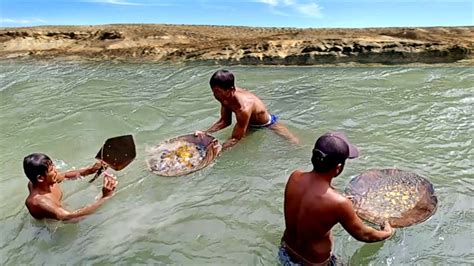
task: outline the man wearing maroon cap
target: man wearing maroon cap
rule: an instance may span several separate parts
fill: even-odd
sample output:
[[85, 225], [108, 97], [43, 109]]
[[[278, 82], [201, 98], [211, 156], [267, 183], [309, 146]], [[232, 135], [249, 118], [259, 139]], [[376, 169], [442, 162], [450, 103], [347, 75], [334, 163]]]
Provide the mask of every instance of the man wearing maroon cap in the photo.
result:
[[345, 230], [357, 240], [365, 242], [374, 242], [384, 240], [390, 237], [394, 231], [388, 222], [383, 225], [380, 231], [366, 225], [361, 220], [356, 214], [351, 201], [332, 188], [331, 183], [332, 179], [342, 173], [346, 160], [358, 157], [359, 153], [357, 148], [349, 142], [346, 136], [340, 132], [331, 132], [323, 135], [316, 141], [311, 158], [313, 170], [309, 172], [294, 171], [290, 176], [285, 188], [284, 209], [286, 227], [279, 252], [280, 261], [284, 265], [337, 265], [336, 257], [332, 253], [332, 241], [331, 228], [339, 222]]

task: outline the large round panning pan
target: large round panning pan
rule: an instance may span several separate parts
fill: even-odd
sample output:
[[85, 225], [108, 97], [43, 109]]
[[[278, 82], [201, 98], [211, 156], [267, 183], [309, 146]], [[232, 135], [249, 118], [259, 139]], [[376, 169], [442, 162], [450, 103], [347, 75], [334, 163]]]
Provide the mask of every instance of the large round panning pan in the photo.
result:
[[158, 175], [165, 176], [179, 176], [188, 174], [199, 170], [207, 166], [214, 161], [220, 150], [218, 147], [220, 145], [217, 139], [209, 135], [203, 135], [195, 136], [193, 133], [172, 138], [164, 141], [148, 150], [147, 166], [150, 171]]
[[374, 224], [383, 224], [384, 221], [388, 221], [393, 227], [404, 227], [423, 222], [435, 213], [437, 206], [437, 198], [432, 184], [425, 178], [411, 172], [395, 169], [380, 169], [367, 171], [352, 179], [346, 188], [345, 193], [352, 198], [357, 215], [363, 219]]

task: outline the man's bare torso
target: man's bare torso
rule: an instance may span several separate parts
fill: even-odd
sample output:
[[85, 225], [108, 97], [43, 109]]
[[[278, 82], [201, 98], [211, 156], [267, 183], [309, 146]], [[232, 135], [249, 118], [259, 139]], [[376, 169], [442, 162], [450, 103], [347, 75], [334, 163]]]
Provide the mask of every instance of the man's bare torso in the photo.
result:
[[244, 89], [240, 88], [236, 88], [235, 96], [238, 102], [238, 105], [227, 104], [227, 106], [223, 103], [224, 107], [228, 108], [237, 115], [238, 112], [246, 112], [250, 114], [250, 118], [249, 123], [255, 125], [260, 125], [268, 123], [270, 115], [265, 105], [260, 98], [259, 98], [254, 94]]
[[291, 175], [285, 191], [285, 216], [286, 228], [283, 239], [286, 245], [290, 248], [289, 253], [298, 259], [313, 263], [318, 263], [323, 262], [330, 257], [332, 248], [332, 241], [331, 228], [338, 223], [337, 212], [337, 205], [343, 197], [331, 188], [328, 183], [318, 179], [312, 172], [307, 173], [296, 171]]
[[52, 218], [44, 216], [43, 209], [39, 206], [39, 202], [47, 200], [49, 204], [52, 204], [57, 206], [61, 206], [61, 201], [63, 194], [60, 188], [58, 183], [56, 183], [50, 187], [50, 191], [41, 191], [35, 188], [31, 183], [28, 184], [28, 188], [30, 192], [29, 196], [27, 198], [25, 203], [31, 215], [37, 219]]

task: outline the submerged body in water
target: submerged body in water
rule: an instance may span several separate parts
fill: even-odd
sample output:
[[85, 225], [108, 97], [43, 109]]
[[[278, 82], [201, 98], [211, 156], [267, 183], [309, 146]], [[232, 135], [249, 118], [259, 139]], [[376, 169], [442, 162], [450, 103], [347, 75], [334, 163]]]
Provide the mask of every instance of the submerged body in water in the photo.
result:
[[113, 195], [117, 182], [114, 176], [104, 175], [104, 182], [102, 192], [102, 197], [92, 204], [74, 211], [70, 211], [63, 207], [62, 201], [63, 193], [59, 185], [59, 183], [65, 180], [77, 179], [78, 177], [90, 175], [98, 171], [103, 167], [103, 163], [99, 162], [89, 167], [78, 170], [72, 170], [65, 172], [58, 172], [53, 162], [47, 155], [40, 153], [34, 153], [25, 157], [23, 163], [23, 168], [26, 175], [29, 180], [28, 186], [29, 194], [25, 203], [31, 215], [37, 219], [50, 219], [70, 221], [82, 218], [92, 213], [108, 199]]
[[253, 93], [244, 89], [240, 88], [235, 85], [235, 78], [232, 72], [225, 70], [217, 70], [211, 77], [210, 84], [214, 97], [221, 104], [220, 113], [220, 118], [206, 130], [202, 131], [197, 131], [195, 135], [200, 135], [212, 133], [222, 130], [232, 124], [232, 115], [234, 114], [236, 118], [236, 123], [229, 138], [222, 145], [223, 150], [229, 149], [235, 145], [246, 135], [250, 127], [257, 128], [269, 128], [273, 129], [279, 134], [285, 137], [290, 141], [296, 144], [299, 144], [299, 139], [284, 126], [279, 122], [277, 117], [269, 112], [266, 106], [260, 98]]
[[[0, 174], [2, 201], [0, 240], [0, 264], [82, 264], [86, 261], [92, 264], [114, 264], [122, 262], [137, 264], [274, 265], [279, 262], [276, 254], [284, 228], [282, 196], [289, 174], [296, 169], [310, 170], [309, 156], [316, 136], [333, 129], [346, 132], [359, 147], [363, 155], [349, 164], [341, 176], [333, 180], [333, 186], [341, 191], [352, 177], [372, 168], [386, 166], [414, 170], [434, 183], [441, 202], [435, 215], [425, 222], [402, 230], [382, 245], [364, 245], [352, 238], [337, 225], [333, 230], [334, 242], [332, 251], [353, 265], [470, 264], [473, 259], [470, 239], [466, 237], [474, 220], [469, 214], [472, 200], [472, 126], [474, 74], [471, 67], [290, 67], [231, 67], [242, 87], [252, 89], [301, 141], [301, 146], [294, 146], [270, 130], [257, 130], [245, 137], [232, 151], [219, 156], [215, 164], [185, 178], [168, 178], [156, 176], [145, 169], [146, 154], [139, 152], [136, 160], [119, 175], [120, 191], [93, 215], [77, 224], [60, 224], [55, 232], [40, 231], [22, 203], [29, 193], [19, 159], [32, 152], [43, 151], [66, 162], [71, 168], [83, 166], [94, 156], [105, 137], [131, 132], [136, 138], [138, 152], [176, 134], [189, 133], [198, 128], [204, 128], [219, 118], [219, 103], [214, 100], [207, 83], [216, 66], [196, 65], [98, 63], [0, 60], [0, 130], [1, 164], [12, 168]], [[79, 208], [94, 200], [101, 192], [101, 184], [90, 185], [86, 181], [62, 182], [63, 200], [73, 209]], [[224, 140], [232, 133], [225, 129], [213, 135]]]

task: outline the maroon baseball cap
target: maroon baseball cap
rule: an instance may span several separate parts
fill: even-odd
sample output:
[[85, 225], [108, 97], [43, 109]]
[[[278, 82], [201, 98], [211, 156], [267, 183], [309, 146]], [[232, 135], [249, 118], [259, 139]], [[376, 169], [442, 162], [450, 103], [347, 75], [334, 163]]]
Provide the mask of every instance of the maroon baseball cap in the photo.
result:
[[316, 141], [314, 149], [322, 152], [325, 154], [334, 156], [340, 158], [344, 160], [347, 159], [351, 159], [355, 158], [359, 156], [359, 152], [357, 147], [351, 144], [344, 133], [340, 132], [328, 132], [323, 135]]

